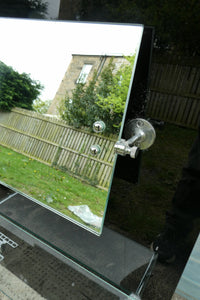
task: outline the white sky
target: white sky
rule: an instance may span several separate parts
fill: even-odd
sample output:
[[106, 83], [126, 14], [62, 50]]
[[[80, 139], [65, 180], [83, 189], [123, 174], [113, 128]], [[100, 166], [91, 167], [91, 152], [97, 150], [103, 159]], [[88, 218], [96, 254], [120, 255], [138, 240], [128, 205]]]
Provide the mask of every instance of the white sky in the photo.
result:
[[97, 54], [101, 55], [106, 54], [122, 54], [126, 55], [133, 54], [140, 44], [143, 28], [142, 26], [94, 24], [74, 22], [56, 21], [25, 20], [19, 19], [10, 19], [0, 18], [0, 60], [6, 64], [13, 67], [17, 71], [21, 73], [24, 72], [30, 74], [31, 78], [40, 81], [45, 87], [40, 97], [43, 100], [53, 99], [66, 71], [71, 58], [71, 54]]

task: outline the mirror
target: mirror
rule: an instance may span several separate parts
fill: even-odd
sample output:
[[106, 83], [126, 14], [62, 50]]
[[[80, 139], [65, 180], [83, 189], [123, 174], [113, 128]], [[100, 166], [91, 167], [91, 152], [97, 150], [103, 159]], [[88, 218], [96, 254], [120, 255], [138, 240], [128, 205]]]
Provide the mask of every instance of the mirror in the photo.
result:
[[[129, 25], [29, 20], [0, 18], [1, 39], [0, 56], [0, 180], [1, 184], [28, 196], [30, 201], [34, 201], [90, 231], [98, 235], [101, 234], [116, 158], [114, 151], [114, 146], [120, 135], [133, 78], [144, 27], [140, 25]], [[98, 126], [94, 125], [95, 121], [104, 128], [98, 132]], [[47, 110], [46, 105], [51, 103]]]

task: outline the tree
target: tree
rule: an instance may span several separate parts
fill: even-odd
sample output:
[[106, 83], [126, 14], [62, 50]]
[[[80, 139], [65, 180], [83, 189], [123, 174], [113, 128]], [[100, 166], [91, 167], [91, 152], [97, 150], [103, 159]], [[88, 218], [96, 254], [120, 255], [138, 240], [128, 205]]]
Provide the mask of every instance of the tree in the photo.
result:
[[135, 55], [129, 57], [125, 57], [128, 63], [122, 64], [116, 74], [111, 76], [109, 71], [112, 71], [112, 75], [114, 70], [110, 69], [106, 70], [102, 74], [100, 83], [97, 88], [97, 94], [98, 100], [97, 98], [96, 103], [101, 109], [102, 119], [105, 119], [105, 123], [109, 123], [109, 129], [115, 128], [117, 132], [121, 124], [122, 119], [127, 98], [128, 91], [129, 87]]
[[24, 73], [20, 74], [11, 67], [7, 66], [7, 65], [0, 61], [0, 111], [8, 111], [15, 107], [19, 107], [31, 110], [33, 101], [38, 98], [43, 87], [38, 81], [32, 80], [28, 74]]
[[101, 120], [105, 122], [106, 126], [106, 133], [117, 133], [121, 124], [123, 114], [125, 106], [132, 70], [135, 55], [131, 57], [126, 57], [126, 63], [122, 64], [120, 68], [116, 71], [112, 58], [109, 63], [103, 70], [100, 76], [98, 77], [95, 71], [92, 80], [88, 83], [78, 83], [71, 96], [67, 95], [59, 110], [61, 117], [69, 123], [69, 125], [79, 128], [83, 126], [92, 129], [93, 123], [97, 120]]
[[0, 3], [0, 16], [7, 17], [28, 18], [45, 18], [47, 11], [48, 4], [42, 0], [1, 0]]
[[43, 114], [47, 113], [49, 107], [52, 101], [53, 100], [49, 100], [43, 101], [41, 99], [37, 98], [38, 99], [34, 100], [33, 105], [32, 103], [33, 110], [39, 113]]
[[93, 123], [96, 119], [94, 120], [95, 115], [97, 114], [96, 110], [97, 108], [95, 104], [96, 100], [97, 100], [97, 96], [95, 92], [96, 76], [96, 71], [92, 79], [89, 83], [88, 85], [82, 83], [78, 83], [72, 93], [71, 97], [67, 94], [66, 93], [66, 97], [59, 108], [59, 112], [61, 116], [61, 118], [67, 121], [69, 125], [71, 125], [77, 128], [83, 127], [82, 126], [91, 128]]

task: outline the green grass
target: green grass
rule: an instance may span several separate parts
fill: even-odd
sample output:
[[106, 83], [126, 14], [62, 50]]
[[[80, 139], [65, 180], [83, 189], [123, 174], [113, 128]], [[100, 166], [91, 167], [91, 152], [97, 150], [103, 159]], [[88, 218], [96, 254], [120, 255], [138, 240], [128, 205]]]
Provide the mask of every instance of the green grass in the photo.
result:
[[107, 192], [86, 184], [71, 176], [67, 173], [46, 165], [2, 146], [0, 146], [0, 181], [4, 182], [18, 190], [38, 200], [47, 205], [72, 218], [82, 223], [83, 223], [79, 218], [73, 215], [68, 209], [68, 205], [88, 205], [94, 214], [102, 217], [105, 208]]

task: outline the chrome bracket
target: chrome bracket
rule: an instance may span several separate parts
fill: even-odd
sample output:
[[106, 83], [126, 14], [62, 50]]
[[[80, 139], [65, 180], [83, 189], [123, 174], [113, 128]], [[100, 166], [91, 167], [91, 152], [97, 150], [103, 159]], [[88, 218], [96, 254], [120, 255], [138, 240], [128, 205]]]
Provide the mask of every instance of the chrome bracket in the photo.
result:
[[155, 131], [153, 127], [147, 120], [138, 118], [136, 119], [131, 120], [126, 124], [125, 129], [125, 138], [127, 139], [122, 139], [116, 142], [114, 149], [116, 153], [121, 155], [124, 156], [128, 154], [129, 154], [131, 158], [136, 158], [139, 150], [143, 150], [147, 149], [154, 143], [156, 135]]
[[[1, 232], [0, 233], [0, 251], [1, 253], [2, 248], [1, 250], [1, 246], [7, 244], [11, 246], [12, 248], [16, 248], [18, 245], [18, 244], [8, 237]], [[0, 253], [0, 263], [4, 258], [4, 256]]]
[[121, 139], [119, 142], [118, 140], [114, 146], [114, 149], [116, 153], [121, 155], [124, 156], [128, 154], [129, 154], [131, 158], [136, 158], [139, 151], [139, 148], [135, 146], [131, 147], [129, 145], [128, 141], [124, 140], [126, 139]]

